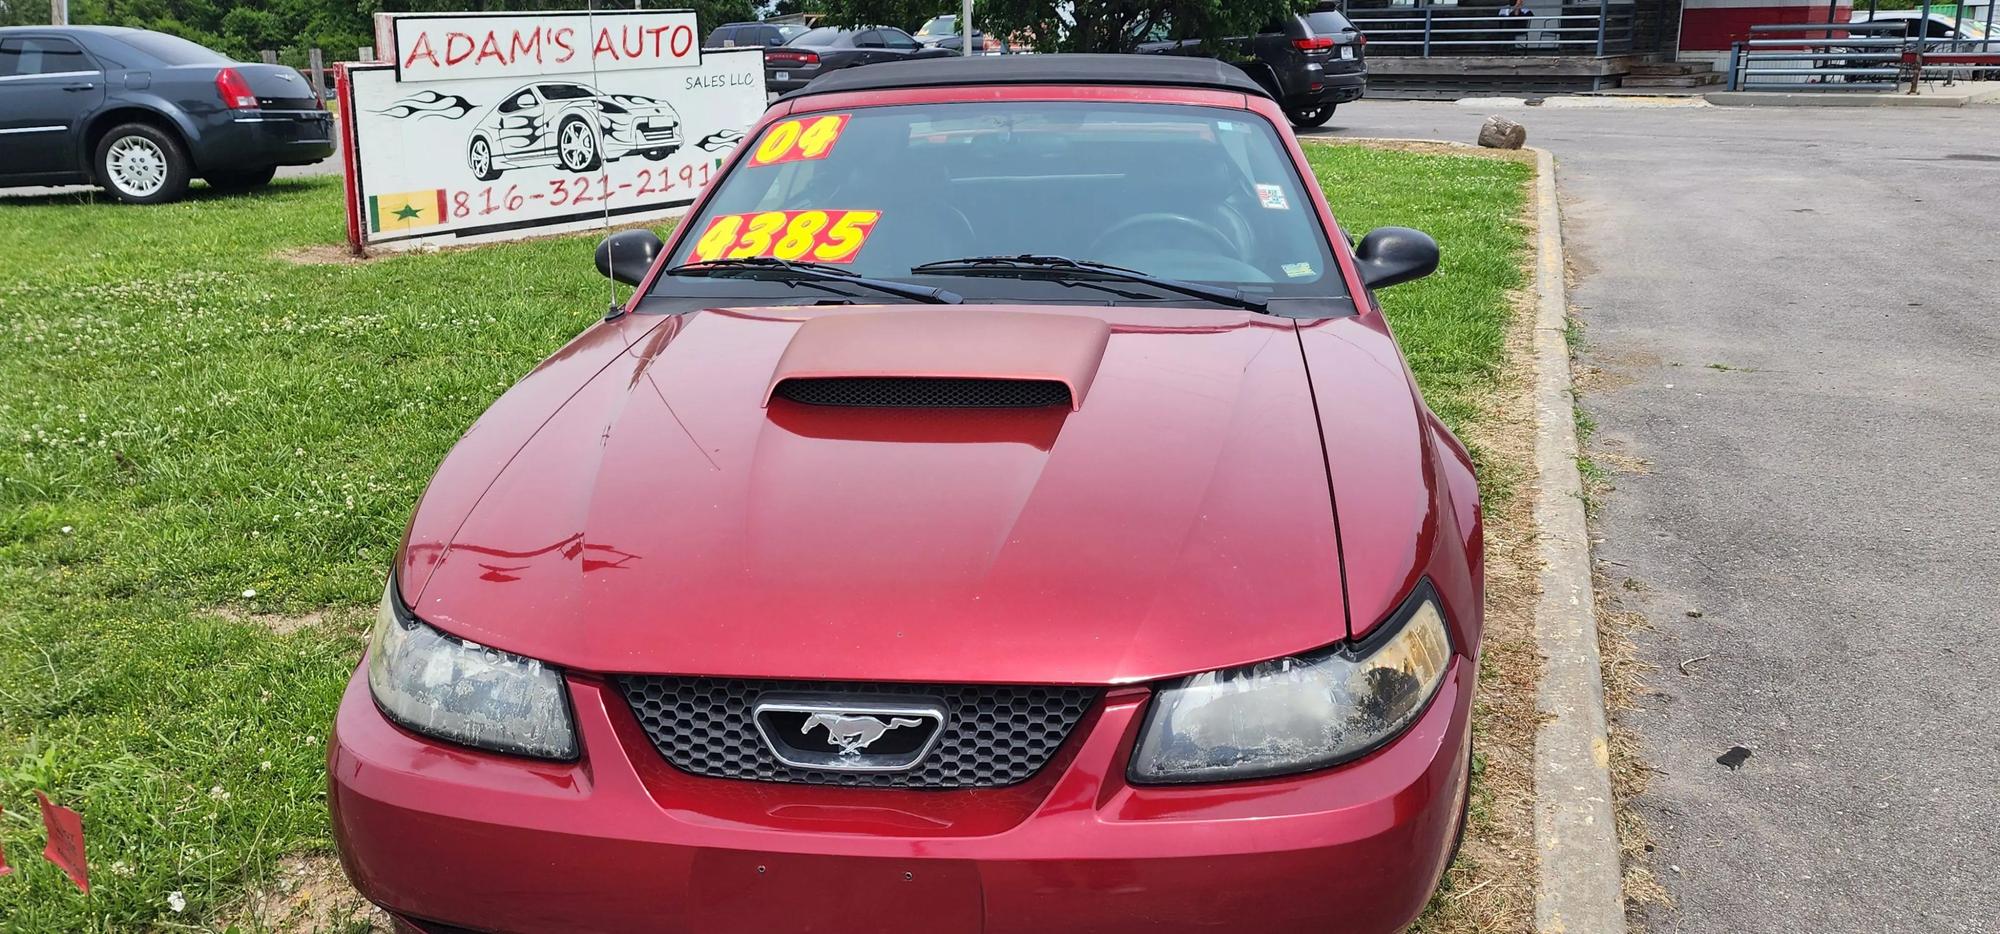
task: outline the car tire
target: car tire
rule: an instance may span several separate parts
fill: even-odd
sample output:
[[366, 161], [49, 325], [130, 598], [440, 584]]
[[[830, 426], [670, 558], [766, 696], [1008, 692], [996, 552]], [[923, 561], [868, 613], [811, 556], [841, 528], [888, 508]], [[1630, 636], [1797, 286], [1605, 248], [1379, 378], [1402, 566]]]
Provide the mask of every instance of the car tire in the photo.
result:
[[565, 170], [576, 173], [593, 171], [602, 165], [602, 157], [595, 134], [591, 130], [587, 122], [580, 118], [570, 117], [560, 123], [556, 136], [559, 164]]
[[643, 156], [646, 160], [655, 162], [662, 161], [669, 157], [674, 150], [663, 148], [646, 151]]
[[1337, 105], [1328, 104], [1320, 107], [1309, 109], [1288, 111], [1287, 116], [1294, 127], [1304, 129], [1318, 128], [1325, 125], [1332, 118]]
[[211, 173], [203, 177], [211, 188], [221, 191], [236, 192], [245, 191], [264, 186], [273, 180], [277, 168], [274, 164], [241, 171]]
[[474, 137], [468, 145], [467, 156], [467, 164], [477, 180], [484, 182], [489, 182], [499, 178], [500, 172], [494, 161], [489, 141], [482, 137]]
[[100, 139], [94, 155], [95, 180], [116, 199], [127, 203], [152, 204], [174, 201], [183, 196], [191, 180], [189, 160], [180, 142], [174, 135], [155, 126], [143, 123], [128, 123], [115, 126]]

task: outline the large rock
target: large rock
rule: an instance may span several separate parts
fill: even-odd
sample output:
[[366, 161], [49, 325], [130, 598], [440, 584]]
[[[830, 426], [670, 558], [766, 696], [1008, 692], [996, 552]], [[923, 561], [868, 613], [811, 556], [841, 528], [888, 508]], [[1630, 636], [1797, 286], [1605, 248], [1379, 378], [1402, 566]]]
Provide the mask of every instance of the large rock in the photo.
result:
[[1488, 117], [1481, 127], [1477, 137], [1477, 142], [1481, 147], [1508, 149], [1519, 149], [1524, 145], [1526, 138], [1526, 128], [1520, 124], [1497, 115]]

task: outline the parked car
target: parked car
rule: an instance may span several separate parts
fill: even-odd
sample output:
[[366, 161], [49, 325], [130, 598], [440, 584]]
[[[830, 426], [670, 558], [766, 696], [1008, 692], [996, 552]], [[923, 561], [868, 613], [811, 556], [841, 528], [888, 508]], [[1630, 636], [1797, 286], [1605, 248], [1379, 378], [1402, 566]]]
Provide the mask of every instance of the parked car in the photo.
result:
[[922, 44], [931, 45], [944, 38], [959, 34], [957, 15], [938, 15], [921, 24], [912, 35]]
[[[1923, 24], [1922, 37], [1935, 41], [1928, 48], [1937, 51], [1952, 51], [1975, 52], [1989, 51], [1984, 22], [1966, 17], [1955, 22], [1953, 15], [1932, 11], [1926, 19], [1923, 10], [1878, 10], [1872, 13], [1865, 10], [1856, 11], [1851, 14], [1850, 22], [1855, 24], [1870, 23], [1901, 23], [1908, 36], [1916, 37], [1919, 22]], [[2000, 41], [1994, 41], [1990, 50], [2000, 53]]]
[[805, 25], [758, 22], [727, 23], [711, 31], [704, 44], [708, 48], [747, 46], [761, 46], [772, 47], [781, 45], [809, 30]]
[[1336, 7], [1325, 5], [1266, 26], [1255, 36], [1226, 39], [1221, 49], [1211, 49], [1200, 39], [1154, 41], [1139, 46], [1142, 53], [1217, 57], [1236, 63], [1278, 100], [1294, 125], [1306, 129], [1325, 125], [1339, 104], [1362, 98], [1367, 84], [1365, 37]]
[[815, 77], [835, 70], [879, 63], [946, 56], [954, 53], [945, 50], [926, 48], [901, 29], [877, 26], [852, 29], [829, 27], [814, 28], [788, 41], [784, 46], [767, 50], [765, 60], [767, 91], [781, 95], [800, 88]]
[[163, 33], [117, 27], [75, 26], [0, 27], [0, 134], [8, 157], [0, 160], [0, 186], [99, 184], [122, 202], [155, 203], [178, 199], [196, 176], [218, 189], [246, 189], [270, 182], [278, 166], [314, 164], [334, 152], [331, 118], [298, 71], [284, 66], [241, 63], [191, 42]]
[[[957, 15], [939, 15], [925, 22], [911, 36], [925, 46], [943, 48], [953, 51], [960, 51], [963, 47], [963, 36], [959, 29]], [[975, 46], [975, 54], [1002, 54], [1002, 44], [998, 38], [989, 37], [974, 24], [973, 39]]]
[[467, 145], [467, 164], [479, 181], [492, 181], [506, 169], [552, 165], [578, 174], [597, 170], [603, 163], [636, 154], [653, 161], [663, 160], [680, 149], [683, 142], [681, 119], [668, 102], [640, 95], [605, 93], [587, 85], [561, 81], [543, 81], [521, 87], [481, 113], [474, 123]]
[[[1004, 53], [1000, 41], [975, 29], [973, 35], [974, 55], [998, 55]], [[960, 53], [964, 45], [964, 36], [947, 36], [929, 44], [930, 48], [945, 50], [954, 53]]]
[[627, 230], [601, 243], [596, 264], [635, 294], [504, 394], [445, 458], [406, 527], [367, 647], [330, 732], [328, 801], [342, 863], [360, 892], [418, 931], [1215, 931], [1387, 933], [1416, 919], [1448, 864], [1465, 818], [1484, 597], [1479, 492], [1467, 451], [1426, 408], [1373, 294], [1436, 268], [1438, 245], [1409, 228], [1374, 229], [1351, 248], [1273, 98], [1239, 69], [1203, 58], [1064, 55], [904, 62], [832, 72], [769, 112], [669, 237]]

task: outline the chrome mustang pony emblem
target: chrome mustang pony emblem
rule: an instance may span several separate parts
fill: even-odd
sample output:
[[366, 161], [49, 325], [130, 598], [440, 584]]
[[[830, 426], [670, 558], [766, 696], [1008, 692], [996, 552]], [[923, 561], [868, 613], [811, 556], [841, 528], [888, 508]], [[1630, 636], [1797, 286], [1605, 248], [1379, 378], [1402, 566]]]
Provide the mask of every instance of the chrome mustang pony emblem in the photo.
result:
[[900, 728], [922, 726], [926, 721], [908, 717], [893, 717], [886, 720], [872, 716], [860, 716], [829, 713], [817, 713], [809, 717], [800, 729], [801, 735], [809, 735], [814, 727], [823, 727], [831, 743], [838, 747], [838, 754], [844, 756], [857, 755], [889, 731]]
[[847, 771], [900, 771], [915, 767], [936, 745], [945, 731], [945, 708], [942, 698], [915, 696], [905, 697], [828, 694], [772, 694], [759, 697], [751, 712], [757, 730], [773, 757], [782, 765], [795, 768]]

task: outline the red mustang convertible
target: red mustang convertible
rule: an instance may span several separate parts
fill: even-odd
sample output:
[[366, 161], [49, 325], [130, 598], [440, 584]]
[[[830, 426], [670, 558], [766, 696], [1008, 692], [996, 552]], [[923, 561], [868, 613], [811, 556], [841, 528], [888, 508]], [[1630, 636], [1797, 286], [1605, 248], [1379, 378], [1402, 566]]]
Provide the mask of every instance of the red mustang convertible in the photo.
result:
[[1349, 247], [1277, 105], [1237, 70], [1211, 61], [1131, 56], [1034, 56], [896, 63], [831, 73], [776, 103], [665, 244], [647, 230], [608, 237], [596, 262], [635, 295], [500, 397], [445, 460], [412, 517], [365, 657], [340, 706], [329, 761], [332, 826], [358, 890], [417, 932], [740, 932], [1395, 931], [1419, 915], [1455, 849], [1466, 797], [1483, 591], [1479, 497], [1466, 451], [1424, 406], [1372, 292], [1435, 270], [1437, 245], [1412, 229], [1380, 228]]

